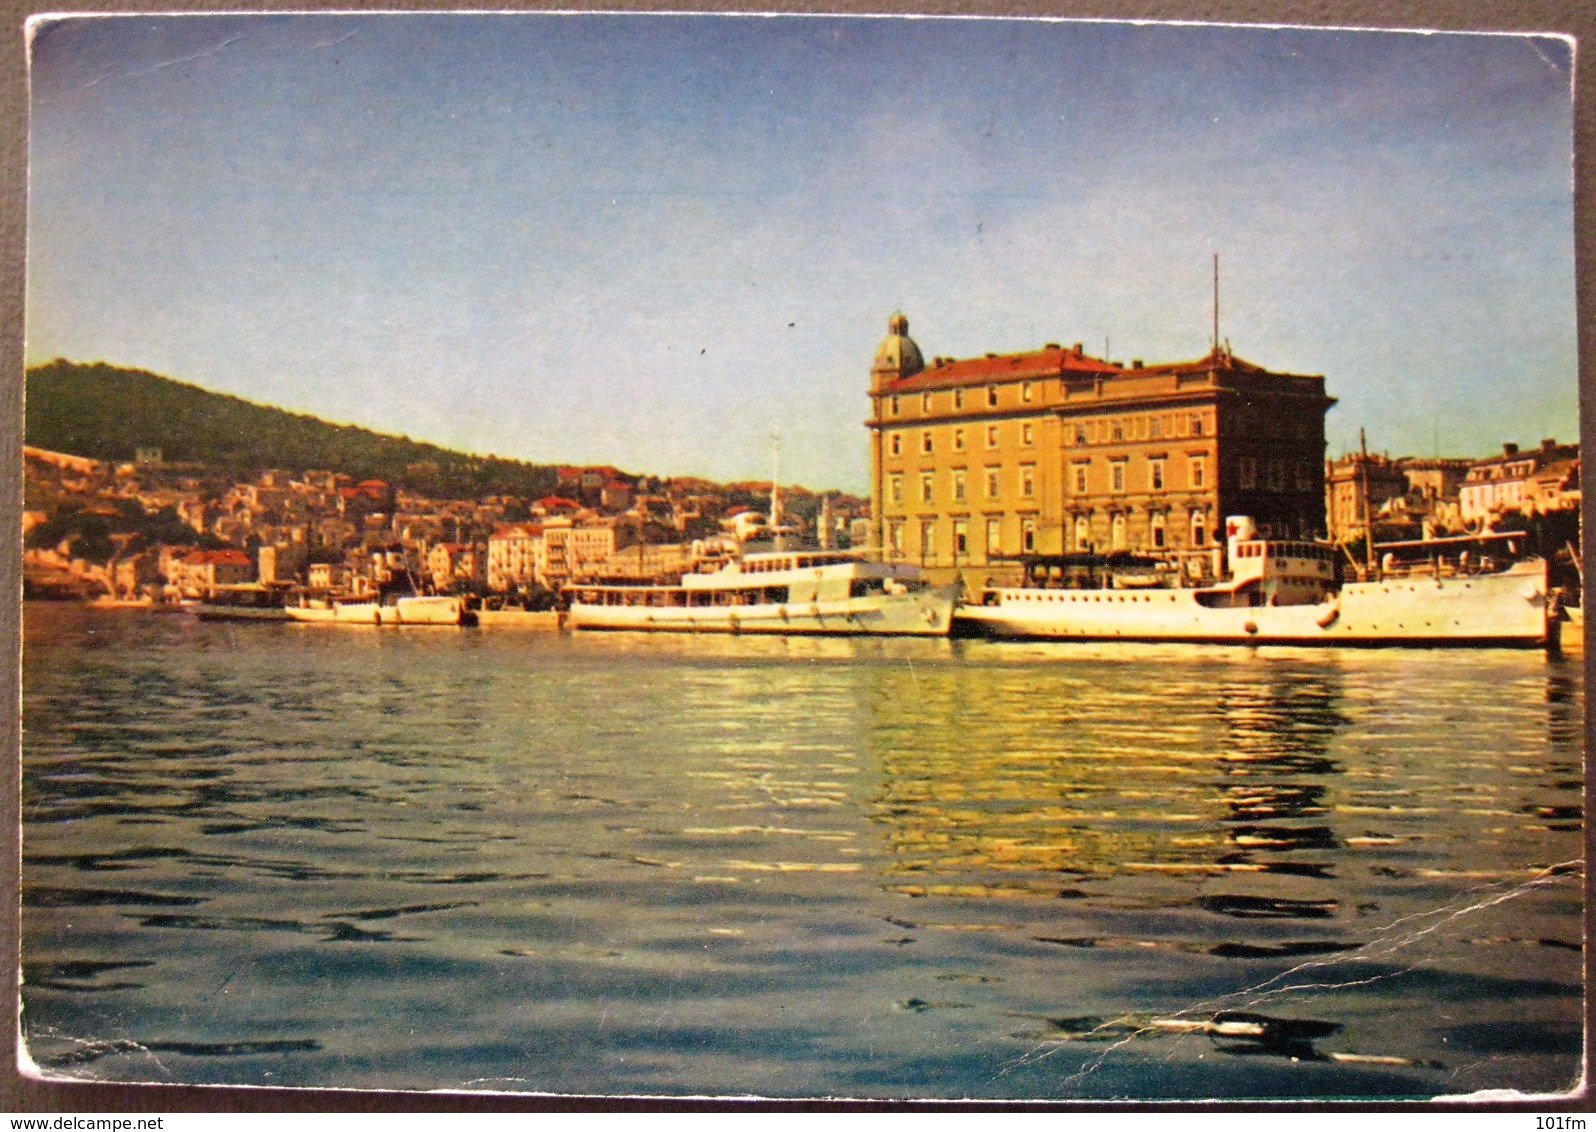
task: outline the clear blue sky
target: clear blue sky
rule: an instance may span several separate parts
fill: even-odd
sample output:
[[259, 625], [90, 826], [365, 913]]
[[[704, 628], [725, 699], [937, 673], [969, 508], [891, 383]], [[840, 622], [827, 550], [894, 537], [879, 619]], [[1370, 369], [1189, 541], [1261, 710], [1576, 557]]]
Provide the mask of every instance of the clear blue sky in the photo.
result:
[[1374, 448], [1407, 454], [1471, 454], [1577, 432], [1569, 47], [1562, 39], [992, 20], [593, 15], [365, 15], [85, 18], [37, 24], [33, 44], [28, 359], [110, 360], [283, 407], [483, 453], [727, 479], [768, 477], [772, 430], [783, 434], [782, 480], [859, 491], [867, 487], [867, 369], [890, 314], [901, 307], [928, 358], [1079, 342], [1127, 361], [1195, 358], [1209, 345], [1211, 254], [1222, 255], [1222, 332], [1240, 356], [1273, 369], [1323, 374], [1339, 404], [1327, 418], [1332, 455], [1356, 445], [1360, 425]]

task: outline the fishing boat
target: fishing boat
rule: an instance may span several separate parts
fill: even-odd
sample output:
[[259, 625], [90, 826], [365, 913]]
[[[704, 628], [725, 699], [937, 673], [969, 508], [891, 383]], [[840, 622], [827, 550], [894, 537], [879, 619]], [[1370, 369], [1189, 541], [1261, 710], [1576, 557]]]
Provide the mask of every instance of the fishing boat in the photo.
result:
[[1337, 548], [1318, 542], [1259, 538], [1250, 518], [1227, 519], [1228, 576], [1207, 585], [1192, 584], [1188, 573], [1159, 560], [1071, 555], [1028, 558], [1023, 585], [990, 587], [956, 611], [954, 634], [1009, 638], [1196, 642], [1304, 646], [1442, 646], [1558, 647], [1559, 615], [1549, 596], [1545, 559], [1516, 556], [1524, 535], [1502, 534], [1384, 545], [1378, 565], [1363, 577], [1346, 578]]
[[922, 579], [914, 565], [878, 561], [848, 550], [774, 550], [754, 552], [683, 575], [676, 585], [579, 584], [566, 587], [569, 627], [583, 629], [800, 634], [886, 634], [947, 635], [955, 599], [952, 587], [934, 587]]

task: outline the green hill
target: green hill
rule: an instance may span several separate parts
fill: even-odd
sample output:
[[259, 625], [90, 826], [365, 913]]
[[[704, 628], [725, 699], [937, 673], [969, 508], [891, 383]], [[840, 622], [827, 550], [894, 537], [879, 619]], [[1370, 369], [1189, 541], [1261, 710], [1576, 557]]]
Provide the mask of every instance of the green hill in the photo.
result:
[[139, 446], [158, 446], [168, 462], [203, 464], [219, 470], [240, 473], [259, 468], [320, 469], [343, 472], [360, 479], [376, 478], [436, 498], [474, 498], [495, 494], [538, 496], [554, 490], [553, 468], [499, 458], [474, 456], [353, 426], [345, 426], [216, 393], [141, 370], [57, 360], [27, 371], [25, 442], [38, 447], [115, 462], [129, 461]]

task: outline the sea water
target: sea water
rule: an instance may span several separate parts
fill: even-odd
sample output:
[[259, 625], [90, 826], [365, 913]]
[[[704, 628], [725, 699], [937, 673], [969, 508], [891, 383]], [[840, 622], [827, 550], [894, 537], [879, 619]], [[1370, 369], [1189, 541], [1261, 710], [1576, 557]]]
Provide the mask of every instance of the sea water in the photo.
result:
[[1182, 1098], [1383, 1097], [1571, 1088], [1580, 1070], [1582, 985], [1582, 677], [1577, 661], [1517, 651], [1326, 651], [888, 639], [752, 638], [206, 623], [182, 616], [31, 603], [25, 612], [23, 1022], [28, 1053], [46, 1075], [76, 1079], [626, 1095], [905, 1098]]

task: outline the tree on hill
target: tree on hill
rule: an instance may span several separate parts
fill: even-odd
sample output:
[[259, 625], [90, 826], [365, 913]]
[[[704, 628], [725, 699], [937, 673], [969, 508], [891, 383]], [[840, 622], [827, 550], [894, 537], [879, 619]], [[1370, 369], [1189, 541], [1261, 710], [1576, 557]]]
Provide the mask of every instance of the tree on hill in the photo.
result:
[[460, 499], [497, 495], [539, 496], [553, 491], [556, 477], [553, 468], [494, 457], [477, 456], [258, 404], [143, 371], [97, 363], [83, 364], [59, 359], [27, 371], [26, 436], [29, 445], [115, 462], [128, 460], [139, 446], [158, 445], [167, 461], [199, 463], [240, 473], [260, 468], [325, 469], [347, 473], [358, 480], [379, 479], [433, 498]]

